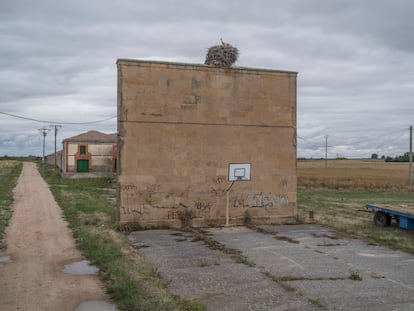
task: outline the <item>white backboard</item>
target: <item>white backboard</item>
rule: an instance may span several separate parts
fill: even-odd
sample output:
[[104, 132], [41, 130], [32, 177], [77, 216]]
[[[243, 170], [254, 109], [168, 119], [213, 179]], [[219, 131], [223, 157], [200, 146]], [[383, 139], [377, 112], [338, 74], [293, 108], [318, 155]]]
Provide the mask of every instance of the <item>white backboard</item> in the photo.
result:
[[247, 181], [251, 179], [251, 164], [249, 163], [232, 163], [230, 164], [229, 165], [229, 181]]

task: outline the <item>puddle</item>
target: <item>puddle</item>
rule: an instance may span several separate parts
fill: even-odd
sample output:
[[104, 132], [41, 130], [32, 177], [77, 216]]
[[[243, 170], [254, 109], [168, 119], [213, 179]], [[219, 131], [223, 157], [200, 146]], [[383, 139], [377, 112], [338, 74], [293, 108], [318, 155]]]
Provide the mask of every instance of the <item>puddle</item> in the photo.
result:
[[81, 261], [72, 263], [64, 266], [63, 272], [67, 274], [82, 275], [94, 275], [98, 274], [99, 270], [96, 266], [92, 265], [89, 264], [91, 263], [87, 260], [83, 260]]
[[112, 304], [101, 300], [88, 300], [90, 301], [85, 301], [79, 304], [74, 310], [75, 311], [114, 311], [116, 310], [115, 305]]
[[12, 261], [10, 257], [11, 256], [0, 256], [0, 263], [11, 263]]

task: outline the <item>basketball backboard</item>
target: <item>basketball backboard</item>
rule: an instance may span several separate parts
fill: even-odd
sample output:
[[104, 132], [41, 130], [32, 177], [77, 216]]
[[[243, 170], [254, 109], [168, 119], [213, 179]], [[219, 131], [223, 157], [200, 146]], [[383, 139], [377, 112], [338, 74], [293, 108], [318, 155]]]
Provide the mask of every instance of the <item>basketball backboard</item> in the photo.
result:
[[251, 164], [249, 163], [230, 163], [229, 166], [229, 181], [247, 181], [251, 179]]

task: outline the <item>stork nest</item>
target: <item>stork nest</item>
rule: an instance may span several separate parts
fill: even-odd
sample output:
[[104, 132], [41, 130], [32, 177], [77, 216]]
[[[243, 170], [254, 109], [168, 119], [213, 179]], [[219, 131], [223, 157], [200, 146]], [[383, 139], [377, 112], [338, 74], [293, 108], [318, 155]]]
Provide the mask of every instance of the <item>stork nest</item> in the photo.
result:
[[211, 65], [219, 67], [230, 67], [237, 61], [239, 53], [237, 48], [229, 44], [224, 42], [221, 40], [222, 44], [210, 47], [207, 52], [205, 63], [207, 65]]

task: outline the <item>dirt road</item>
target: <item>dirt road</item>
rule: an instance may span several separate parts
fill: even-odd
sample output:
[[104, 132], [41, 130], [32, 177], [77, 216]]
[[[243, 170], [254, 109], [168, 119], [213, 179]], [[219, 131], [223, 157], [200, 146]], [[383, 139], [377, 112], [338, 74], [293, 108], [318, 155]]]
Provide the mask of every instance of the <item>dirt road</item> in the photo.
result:
[[7, 246], [6, 250], [0, 253], [0, 256], [10, 256], [11, 263], [0, 263], [0, 310], [9, 311], [15, 310], [46, 311], [72, 311], [84, 300], [105, 300], [105, 293], [96, 275], [71, 275], [63, 273], [64, 265], [84, 259], [81, 254], [76, 248], [74, 240], [65, 220], [63, 219], [61, 210], [55, 201], [46, 183], [41, 177], [34, 163], [25, 163], [15, 191], [15, 201], [13, 207], [14, 212], [7, 229], [5, 241]]

